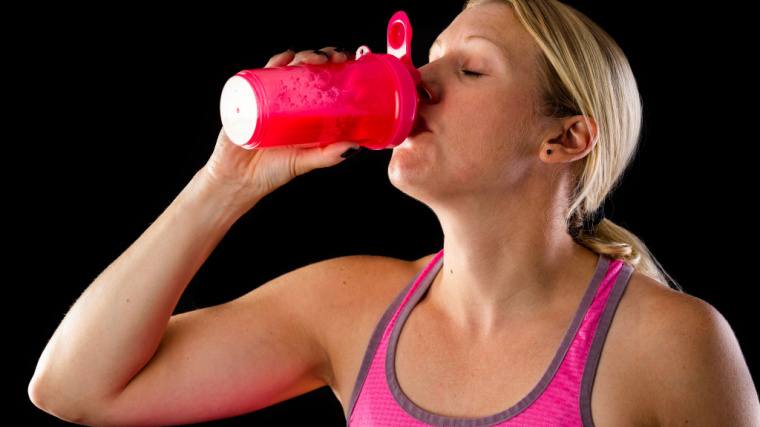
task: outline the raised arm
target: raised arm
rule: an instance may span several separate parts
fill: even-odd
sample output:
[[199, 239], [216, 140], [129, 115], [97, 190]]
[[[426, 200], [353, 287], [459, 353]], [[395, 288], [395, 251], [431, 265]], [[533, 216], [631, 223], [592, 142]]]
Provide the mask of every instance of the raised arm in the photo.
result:
[[[340, 163], [343, 153], [358, 146], [348, 142], [306, 150], [284, 149], [244, 150], [231, 143], [222, 131], [211, 158], [161, 216], [134, 243], [90, 285], [67, 314], [43, 352], [28, 391], [35, 405], [61, 418], [80, 423], [104, 425], [134, 425], [181, 423], [230, 415], [266, 405], [324, 384], [321, 371], [324, 356], [309, 331], [302, 328], [293, 310], [298, 304], [273, 307], [280, 287], [297, 282], [298, 273], [286, 277], [266, 288], [228, 304], [171, 317], [182, 291], [232, 224], [264, 196], [304, 172]], [[295, 59], [295, 52], [289, 51], [273, 57], [268, 66], [286, 65], [292, 61], [319, 63], [329, 60], [322, 55], [305, 53]], [[332, 60], [345, 60], [345, 53], [331, 52]], [[244, 391], [248, 401], [240, 402]]]

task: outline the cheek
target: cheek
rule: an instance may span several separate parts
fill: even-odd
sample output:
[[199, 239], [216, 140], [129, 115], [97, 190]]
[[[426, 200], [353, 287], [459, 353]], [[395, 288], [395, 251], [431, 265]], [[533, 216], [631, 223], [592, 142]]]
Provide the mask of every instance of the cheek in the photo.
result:
[[539, 144], [532, 108], [528, 97], [519, 94], [511, 99], [503, 98], [496, 102], [485, 103], [469, 107], [468, 114], [462, 116], [465, 120], [459, 122], [455, 133], [459, 143], [449, 145], [446, 154], [448, 159], [458, 159], [453, 167], [459, 179], [465, 180], [508, 183], [519, 179], [528, 164], [534, 160], [536, 151]]
[[503, 160], [513, 152], [523, 139], [525, 129], [524, 120], [519, 116], [524, 112], [509, 103], [494, 103], [492, 99], [490, 102], [484, 102], [467, 105], [456, 124], [451, 133], [456, 142], [447, 146], [451, 151], [452, 157], [460, 159], [465, 162], [473, 164], [466, 165], [472, 169], [489, 165], [489, 160]]

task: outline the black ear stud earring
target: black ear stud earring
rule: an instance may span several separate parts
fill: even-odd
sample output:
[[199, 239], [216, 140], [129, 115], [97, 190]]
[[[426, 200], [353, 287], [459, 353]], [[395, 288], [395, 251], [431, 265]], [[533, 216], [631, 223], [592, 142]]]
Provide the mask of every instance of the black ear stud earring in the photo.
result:
[[550, 155], [552, 152], [551, 148], [550, 150], [549, 148], [546, 152], [547, 152], [547, 155]]

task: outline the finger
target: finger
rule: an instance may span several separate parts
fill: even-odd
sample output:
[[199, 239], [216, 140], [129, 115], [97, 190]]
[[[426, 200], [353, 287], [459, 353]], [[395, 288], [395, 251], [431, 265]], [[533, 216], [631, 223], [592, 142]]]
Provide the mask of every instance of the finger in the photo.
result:
[[350, 52], [344, 48], [332, 48], [333, 53], [330, 57], [330, 61], [337, 63], [341, 63], [346, 61], [355, 59], [354, 53]]
[[326, 47], [321, 49], [302, 51], [297, 53], [289, 65], [308, 64], [321, 65], [327, 62], [341, 63], [355, 58], [354, 54], [343, 48], [330, 47]]
[[355, 59], [355, 54], [344, 48], [336, 47], [328, 47], [318, 50], [327, 54], [329, 61], [336, 63], [341, 63], [346, 61]]
[[299, 160], [296, 173], [301, 174], [314, 169], [333, 166], [345, 160], [349, 157], [357, 153], [361, 148], [359, 145], [353, 142], [338, 142], [322, 147], [304, 150], [301, 152], [302, 156]]
[[298, 52], [293, 59], [288, 65], [297, 65], [304, 64], [321, 65], [329, 61], [329, 53], [321, 50], [307, 50]]
[[266, 65], [265, 68], [281, 66], [285, 66], [292, 61], [296, 54], [293, 49], [288, 49], [286, 51], [273, 56], [270, 59]]

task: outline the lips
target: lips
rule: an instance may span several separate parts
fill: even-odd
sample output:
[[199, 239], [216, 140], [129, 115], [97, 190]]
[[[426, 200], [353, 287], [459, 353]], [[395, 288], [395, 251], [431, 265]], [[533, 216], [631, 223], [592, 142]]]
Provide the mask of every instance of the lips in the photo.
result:
[[425, 120], [422, 116], [418, 114], [416, 122], [411, 132], [411, 135], [415, 135], [422, 132], [431, 132], [431, 131], [427, 124]]

